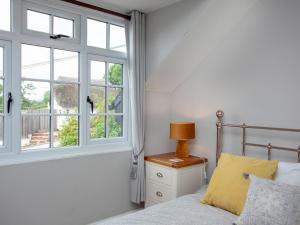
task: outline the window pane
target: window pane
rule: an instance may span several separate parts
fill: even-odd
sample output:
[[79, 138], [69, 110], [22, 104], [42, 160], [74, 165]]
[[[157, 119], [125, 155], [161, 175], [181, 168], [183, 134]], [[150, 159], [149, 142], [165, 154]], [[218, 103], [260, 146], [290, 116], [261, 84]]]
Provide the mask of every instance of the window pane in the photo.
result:
[[10, 20], [11, 4], [11, 0], [1, 0], [0, 3], [0, 13], [1, 17], [0, 22], [0, 30], [10, 31]]
[[90, 119], [90, 138], [94, 139], [99, 138], [105, 138], [106, 134], [105, 133], [105, 116], [91, 116]]
[[93, 86], [90, 87], [91, 98], [94, 103], [94, 113], [105, 113], [105, 87]]
[[113, 50], [122, 52], [126, 52], [126, 43], [125, 32], [125, 28], [123, 27], [118, 26], [114, 25], [110, 25], [110, 49]]
[[87, 19], [87, 44], [90, 46], [102, 48], [106, 48], [106, 23], [95, 20], [89, 19]]
[[124, 112], [123, 111], [123, 93], [122, 88], [109, 88], [108, 91], [108, 108], [109, 112], [120, 113]]
[[122, 137], [123, 135], [123, 116], [108, 116], [108, 128], [109, 132], [108, 137]]
[[74, 33], [73, 31], [74, 25], [74, 21], [72, 20], [67, 19], [53, 16], [53, 33], [56, 34], [61, 34], [66, 35], [72, 38], [74, 37]]
[[22, 77], [24, 78], [28, 78], [43, 79], [50, 80], [50, 49], [48, 48], [29, 45], [22, 45]]
[[4, 53], [2, 52], [4, 52], [2, 47], [0, 47], [0, 76], [3, 76], [4, 74], [4, 65], [3, 67], [4, 61], [4, 56], [3, 58]]
[[54, 79], [59, 81], [72, 82], [78, 82], [78, 71], [79, 67], [78, 62], [79, 58], [78, 57], [78, 53], [69, 51], [59, 50], [55, 49], [54, 52]]
[[78, 145], [78, 117], [76, 116], [55, 116], [54, 119], [54, 141], [53, 146], [55, 147], [59, 147], [74, 146]]
[[50, 15], [33, 11], [29, 10], [27, 10], [27, 28], [31, 30], [47, 33], [50, 33]]
[[76, 84], [54, 84], [53, 90], [54, 92], [54, 112], [57, 113], [61, 114], [76, 113], [78, 112], [78, 85]]
[[3, 113], [4, 111], [4, 101], [3, 97], [4, 95], [3, 94], [4, 90], [3, 79], [0, 79], [0, 113]]
[[106, 68], [105, 66], [105, 62], [95, 61], [91, 61], [90, 64], [90, 79], [92, 84], [103, 85], [105, 85], [105, 72]]
[[111, 64], [110, 62], [109, 67], [108, 76], [108, 80], [110, 85], [122, 85], [123, 83], [123, 65], [119, 64]]
[[50, 137], [50, 117], [48, 116], [40, 116], [34, 115], [36, 116], [22, 116], [22, 135], [21, 146], [22, 150], [33, 149], [49, 148], [50, 147], [49, 143]]
[[22, 100], [22, 113], [48, 113], [50, 112], [49, 108], [50, 104], [50, 84], [47, 82], [25, 81], [23, 81], [22, 84], [21, 91], [22, 97], [21, 102]]

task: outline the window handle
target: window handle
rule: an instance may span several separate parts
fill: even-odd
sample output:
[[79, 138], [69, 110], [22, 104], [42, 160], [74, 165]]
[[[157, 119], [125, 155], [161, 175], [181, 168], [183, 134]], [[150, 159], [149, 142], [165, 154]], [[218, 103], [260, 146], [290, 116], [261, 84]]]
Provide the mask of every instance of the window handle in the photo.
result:
[[70, 38], [70, 36], [65, 35], [61, 34], [57, 34], [59, 35], [51, 35], [50, 38], [56, 40], [56, 39], [65, 38]]
[[7, 107], [7, 113], [9, 114], [11, 109], [11, 105], [13, 101], [12, 95], [10, 91], [8, 94]]
[[94, 109], [94, 104], [90, 97], [88, 95], [87, 97], [87, 101], [91, 106], [91, 108], [92, 114]]

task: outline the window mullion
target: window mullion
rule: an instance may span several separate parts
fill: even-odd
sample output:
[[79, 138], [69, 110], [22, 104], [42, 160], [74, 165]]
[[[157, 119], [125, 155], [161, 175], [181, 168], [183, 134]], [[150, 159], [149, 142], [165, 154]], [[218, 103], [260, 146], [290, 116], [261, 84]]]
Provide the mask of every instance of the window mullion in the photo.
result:
[[109, 49], [110, 49], [110, 23], [107, 23], [106, 26], [106, 48]]
[[53, 145], [54, 141], [54, 93], [53, 89], [54, 71], [54, 52], [53, 48], [51, 48], [50, 53], [50, 97], [50, 119], [50, 148], [53, 148], [54, 144]]
[[50, 26], [50, 35], [53, 35], [54, 25], [53, 19], [53, 15], [51, 14], [49, 18], [50, 22], [49, 20]]
[[[89, 80], [88, 76], [85, 75], [90, 73], [88, 68], [89, 63], [87, 57], [87, 52], [85, 51], [81, 51], [80, 54], [80, 68], [79, 73], [80, 71], [80, 86], [79, 90], [80, 92], [80, 99], [79, 104], [80, 102], [79, 109], [80, 113], [79, 122], [79, 142], [80, 146], [88, 144], [87, 143], [89, 131], [89, 122], [88, 124], [89, 118], [89, 112], [86, 99], [89, 94], [88, 92]], [[82, 63], [85, 62], [87, 63]]]
[[10, 60], [14, 59], [11, 63], [12, 67], [11, 80], [11, 91], [14, 99], [13, 104], [11, 118], [12, 119], [11, 123], [11, 127], [13, 127], [17, 132], [12, 133], [11, 131], [9, 134], [11, 136], [10, 140], [11, 144], [12, 152], [17, 153], [21, 153], [22, 127], [21, 105], [21, 48], [21, 42], [17, 41], [12, 41], [12, 54]]
[[[89, 74], [89, 63], [86, 48], [84, 48], [79, 54], [79, 75], [80, 87], [79, 89], [80, 93], [79, 100], [80, 98], [79, 105], [79, 110], [80, 114], [79, 121], [79, 145], [82, 146], [86, 145], [88, 141], [89, 129], [89, 111], [87, 107], [87, 104], [86, 99], [89, 94], [89, 76], [86, 74]], [[81, 46], [86, 46], [87, 40], [87, 19], [85, 16], [81, 16], [80, 25], [80, 30], [78, 26], [74, 28], [75, 34], [75, 35], [80, 36], [81, 43], [80, 41]], [[77, 32], [80, 31], [80, 34]], [[75, 27], [75, 22], [74, 25]]]
[[105, 84], [106, 82], [105, 87], [105, 134], [106, 138], [110, 137], [108, 135], [109, 132], [108, 121], [108, 93], [109, 88], [108, 90], [108, 62], [106, 62], [105, 65], [106, 65], [105, 76]]

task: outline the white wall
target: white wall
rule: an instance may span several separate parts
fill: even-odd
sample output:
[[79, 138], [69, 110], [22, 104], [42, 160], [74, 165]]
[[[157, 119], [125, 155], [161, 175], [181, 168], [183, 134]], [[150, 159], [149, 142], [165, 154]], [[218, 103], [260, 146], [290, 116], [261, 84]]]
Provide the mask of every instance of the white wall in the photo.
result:
[[131, 210], [133, 207], [130, 202], [129, 193], [129, 180], [130, 160], [131, 154], [129, 150], [124, 152], [102, 154], [41, 162], [31, 163], [0, 167], [0, 225], [84, 225], [104, 218]]
[[[218, 1], [210, 0], [197, 1], [189, 0], [152, 13], [148, 17], [148, 48], [147, 61], [149, 65], [147, 72], [147, 81], [148, 91], [159, 91], [171, 96], [169, 105], [170, 109], [170, 117], [163, 115], [166, 120], [163, 124], [167, 124], [171, 120], [195, 121], [197, 125], [197, 137], [191, 146], [191, 152], [196, 155], [209, 157], [209, 169], [210, 175], [214, 167], [215, 157], [215, 124], [216, 120], [215, 113], [217, 109], [223, 109], [225, 113], [225, 121], [230, 122], [256, 124], [299, 128], [300, 123], [298, 98], [300, 94], [299, 84], [300, 80], [300, 66], [299, 62], [300, 52], [299, 40], [300, 36], [300, 1], [294, 0], [243, 0]], [[299, 144], [299, 136], [271, 139], [271, 134], [262, 134], [257, 132], [250, 135], [251, 140], [255, 139], [265, 144], [272, 140], [274, 144], [289, 144], [296, 149]], [[225, 150], [230, 152], [239, 153], [241, 149], [239, 131], [225, 131]], [[156, 133], [157, 140], [152, 142], [164, 142], [174, 149], [174, 142], [165, 139], [165, 131], [154, 127], [149, 133]], [[296, 154], [279, 154], [281, 158], [296, 161]], [[174, 38], [163, 38], [169, 34], [175, 33], [181, 37]], [[152, 43], [160, 43], [161, 38], [163, 44], [154, 48], [150, 47]], [[151, 155], [151, 144], [147, 146], [147, 153]], [[186, 10], [186, 8], [192, 8], [199, 12]], [[193, 20], [193, 27], [188, 26]], [[156, 100], [147, 99], [152, 103]], [[176, 16], [181, 12], [186, 16], [182, 15]], [[154, 63], [153, 58], [158, 61]], [[164, 151], [165, 147], [160, 150]]]

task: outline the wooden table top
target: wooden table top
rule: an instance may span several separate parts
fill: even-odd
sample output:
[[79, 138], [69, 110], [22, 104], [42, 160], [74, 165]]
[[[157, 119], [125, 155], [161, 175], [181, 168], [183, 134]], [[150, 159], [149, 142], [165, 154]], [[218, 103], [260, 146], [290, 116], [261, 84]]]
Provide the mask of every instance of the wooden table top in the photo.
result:
[[184, 158], [178, 157], [175, 155], [175, 152], [171, 152], [167, 153], [149, 156], [145, 156], [145, 161], [147, 161], [157, 163], [166, 166], [174, 168], [181, 168], [193, 165], [201, 164], [209, 161], [205, 158], [198, 157], [190, 155], [188, 158]]

